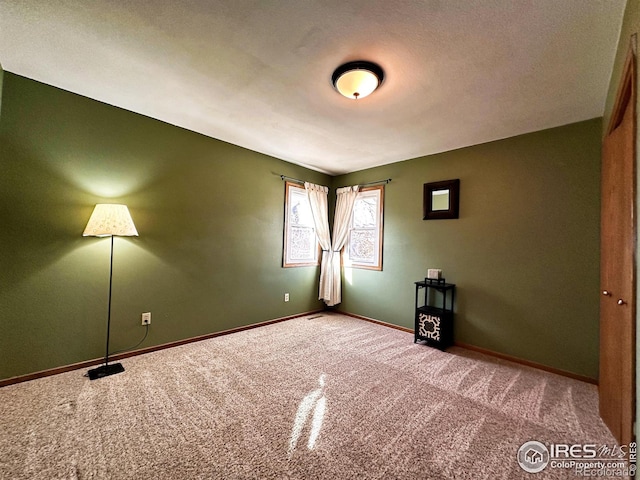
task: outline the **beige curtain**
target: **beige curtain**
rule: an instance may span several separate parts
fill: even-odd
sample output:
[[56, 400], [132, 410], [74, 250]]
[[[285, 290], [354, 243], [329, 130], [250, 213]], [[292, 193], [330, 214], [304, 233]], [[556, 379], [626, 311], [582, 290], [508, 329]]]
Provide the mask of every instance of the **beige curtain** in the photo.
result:
[[336, 193], [337, 197], [336, 208], [334, 217], [333, 236], [333, 240], [331, 250], [328, 254], [330, 265], [330, 277], [331, 281], [322, 298], [328, 306], [332, 306], [341, 303], [341, 258], [340, 253], [346, 242], [348, 237], [351, 218], [355, 201], [360, 186], [338, 188]]
[[329, 286], [331, 281], [330, 268], [331, 265], [329, 253], [331, 249], [331, 243], [328, 216], [328, 189], [327, 187], [305, 182], [304, 185], [310, 205], [313, 217], [318, 240], [322, 249], [320, 280], [319, 291], [319, 299], [324, 299], [325, 292], [330, 292]]

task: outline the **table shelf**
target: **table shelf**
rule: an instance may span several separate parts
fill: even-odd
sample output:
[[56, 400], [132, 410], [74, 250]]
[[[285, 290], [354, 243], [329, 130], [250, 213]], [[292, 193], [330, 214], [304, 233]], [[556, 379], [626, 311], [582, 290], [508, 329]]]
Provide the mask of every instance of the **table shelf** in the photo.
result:
[[[453, 315], [456, 284], [445, 283], [445, 279], [426, 279], [415, 283], [415, 319], [414, 342], [423, 341], [429, 345], [439, 349], [444, 350], [453, 344]], [[419, 295], [423, 289], [424, 296]]]

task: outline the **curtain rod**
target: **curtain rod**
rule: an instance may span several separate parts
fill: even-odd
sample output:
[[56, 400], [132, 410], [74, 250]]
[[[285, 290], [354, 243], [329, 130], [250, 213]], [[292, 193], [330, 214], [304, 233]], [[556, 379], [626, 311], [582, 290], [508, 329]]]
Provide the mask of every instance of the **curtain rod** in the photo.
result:
[[[358, 185], [361, 187], [374, 185], [381, 184], [387, 184], [393, 180], [391, 178], [387, 178], [387, 179], [369, 182], [361, 184]], [[306, 181], [302, 180], [280, 174], [279, 177], [280, 175], [281, 180], [289, 180], [302, 184], [306, 183], [304, 182]], [[343, 187], [338, 187], [341, 188], [345, 188]]]
[[[360, 187], [368, 186], [380, 184], [387, 184], [393, 180], [390, 178], [387, 179], [358, 184]], [[344, 187], [337, 187], [339, 188], [343, 188], [348, 187], [346, 186]]]
[[281, 174], [280, 176], [281, 180], [289, 180], [302, 184], [306, 183], [304, 182], [306, 181], [302, 180], [287, 176]]

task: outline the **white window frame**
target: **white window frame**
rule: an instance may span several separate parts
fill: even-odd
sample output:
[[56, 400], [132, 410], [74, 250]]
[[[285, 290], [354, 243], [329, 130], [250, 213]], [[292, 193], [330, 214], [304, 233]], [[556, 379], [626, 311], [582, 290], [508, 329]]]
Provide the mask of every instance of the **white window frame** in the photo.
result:
[[[304, 186], [291, 182], [286, 181], [285, 184], [285, 212], [284, 231], [283, 264], [284, 268], [311, 266], [316, 266], [320, 264], [320, 247], [318, 242], [307, 193]], [[290, 240], [294, 238], [293, 231], [298, 228], [308, 230], [308, 240], [313, 247], [309, 249], [308, 255], [304, 256], [296, 255]], [[309, 215], [305, 215], [308, 221], [301, 223], [296, 223], [293, 211], [294, 207], [301, 205], [303, 209], [308, 211]]]
[[[384, 184], [379, 186], [365, 187], [359, 191], [354, 204], [354, 213], [356, 210], [358, 202], [373, 198], [377, 201], [377, 206], [375, 224], [373, 227], [361, 228], [357, 228], [354, 223], [354, 219], [355, 215], [352, 215], [349, 231], [349, 237], [344, 249], [344, 265], [348, 267], [373, 270], [382, 271], [383, 249], [383, 229], [384, 207]], [[369, 259], [356, 258], [353, 254], [357, 247], [354, 233], [360, 230], [372, 230], [375, 232], [374, 241], [374, 256]]]

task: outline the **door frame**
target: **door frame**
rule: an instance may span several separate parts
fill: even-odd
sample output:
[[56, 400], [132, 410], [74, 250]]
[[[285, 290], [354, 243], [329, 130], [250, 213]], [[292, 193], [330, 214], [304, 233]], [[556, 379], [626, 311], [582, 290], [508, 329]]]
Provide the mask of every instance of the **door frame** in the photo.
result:
[[629, 48], [623, 69], [609, 123], [607, 127], [603, 142], [622, 122], [627, 108], [631, 108], [632, 134], [632, 162], [631, 169], [632, 173], [631, 202], [632, 227], [631, 238], [633, 245], [631, 258], [632, 268], [631, 290], [632, 294], [631, 304], [632, 312], [630, 325], [632, 338], [631, 359], [631, 398], [624, 401], [623, 410], [631, 409], [631, 425], [626, 426], [630, 427], [631, 437], [627, 441], [634, 441], [636, 436], [635, 427], [637, 415], [636, 408], [636, 386], [637, 380], [636, 347], [637, 301], [638, 297], [637, 286], [637, 232], [638, 228], [637, 207], [637, 133], [636, 62], [634, 45], [632, 43]]

